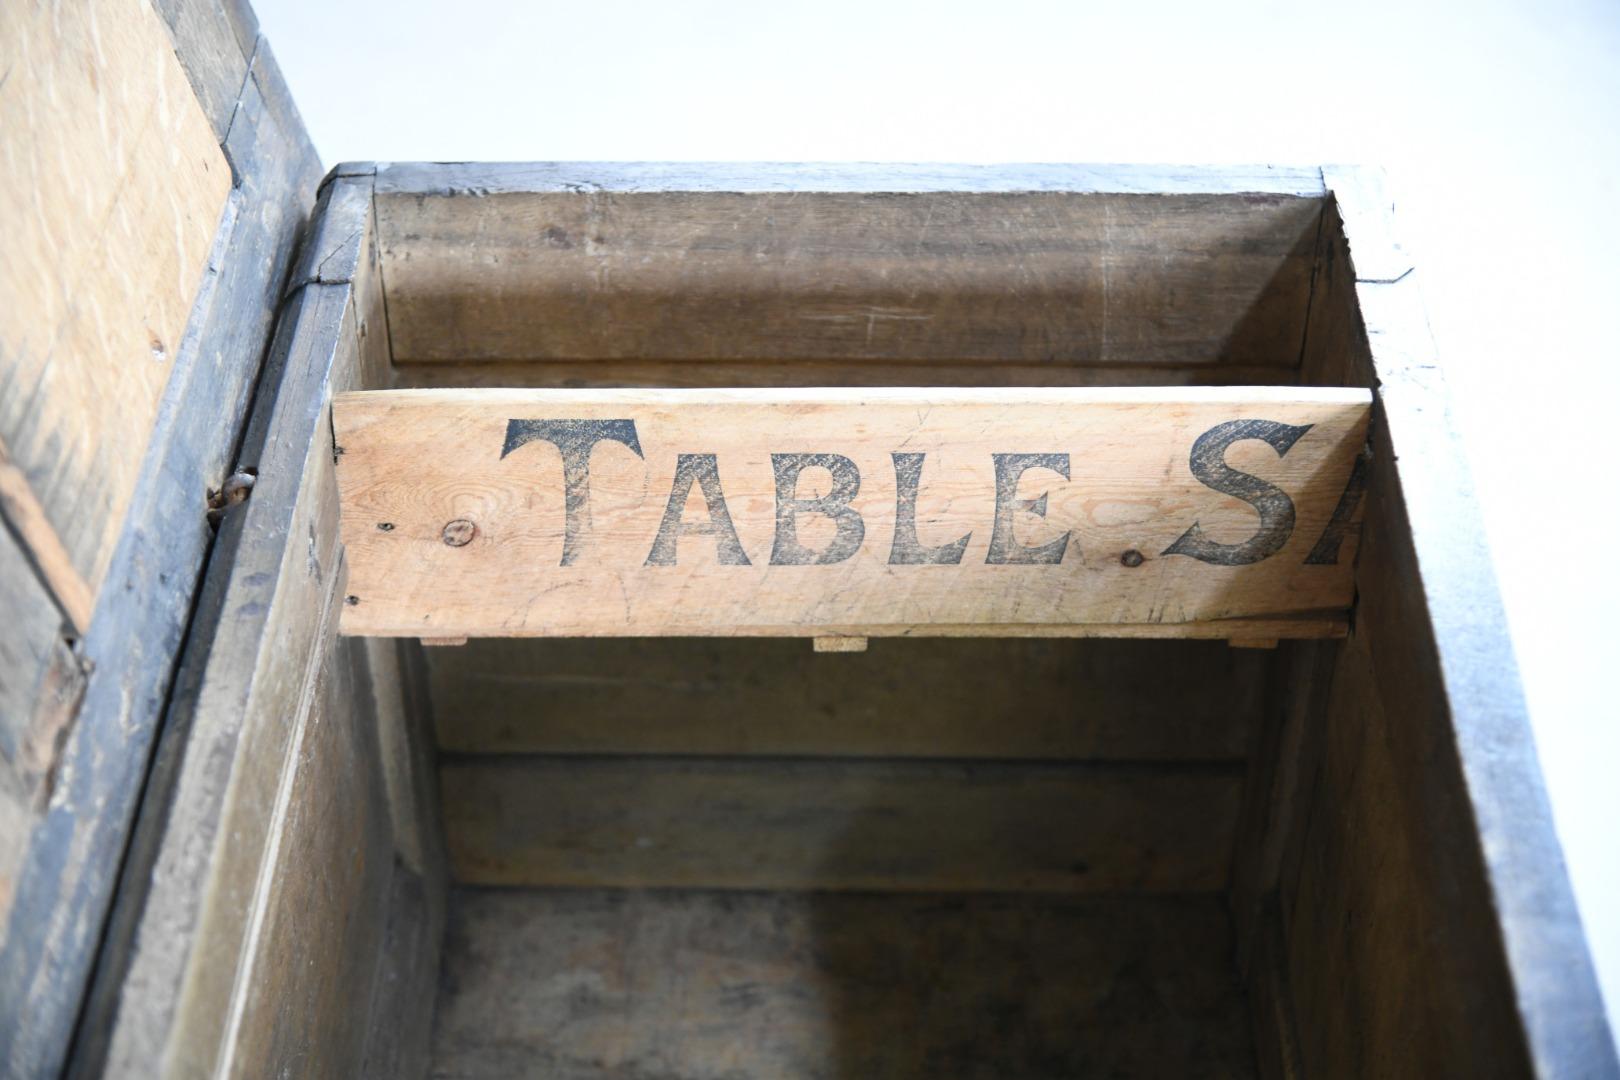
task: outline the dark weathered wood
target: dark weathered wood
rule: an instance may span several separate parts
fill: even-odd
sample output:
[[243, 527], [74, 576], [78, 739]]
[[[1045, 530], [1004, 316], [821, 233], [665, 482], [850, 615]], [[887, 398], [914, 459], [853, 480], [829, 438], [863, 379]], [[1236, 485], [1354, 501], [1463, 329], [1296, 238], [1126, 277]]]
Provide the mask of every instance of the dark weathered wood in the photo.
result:
[[1321, 768], [1301, 810], [1308, 824], [1282, 874], [1280, 897], [1305, 1072], [1335, 1071], [1393, 1076], [1471, 1075], [1618, 1076], [1620, 1072], [1545, 796], [1477, 507], [1406, 257], [1390, 243], [1389, 202], [1366, 171], [1326, 170], [1333, 193], [1303, 370], [1311, 381], [1378, 387], [1354, 635], [1337, 650]]
[[[54, 734], [41, 731], [35, 723], [42, 690], [65, 645], [62, 616], [19, 545], [7, 530], [0, 528], [0, 612], [6, 613], [0, 620], [0, 920], [8, 913], [31, 829], [37, 824], [44, 784], [54, 759]], [[42, 744], [41, 736], [52, 736], [51, 741]]]
[[153, 0], [153, 5], [166, 21], [178, 56], [197, 99], [206, 114], [218, 141], [224, 143], [258, 43], [257, 20], [248, 4], [236, 0]]
[[634, 753], [1132, 760], [1241, 760], [1247, 755], [1258, 716], [1266, 657], [1229, 649], [1220, 642], [917, 639], [876, 641], [861, 655], [818, 656], [800, 640], [536, 640], [484, 639], [460, 649], [433, 650], [428, 657], [439, 746], [451, 752]]
[[1255, 1075], [1243, 998], [1229, 967], [1230, 938], [1221, 905], [1212, 899], [907, 896], [748, 893], [461, 890], [456, 893], [435, 1030], [433, 1076], [446, 1080], [544, 1076], [558, 1080], [658, 1077], [662, 1080], [732, 1080], [737, 1077], [1072, 1080], [1076, 1077], [1244, 1078]]
[[1251, 754], [1234, 860], [1230, 893], [1238, 967], [1247, 975], [1254, 962], [1278, 963], [1277, 957], [1256, 959], [1255, 952], [1268, 944], [1259, 939], [1277, 931], [1264, 925], [1266, 918], [1276, 919], [1277, 893], [1283, 861], [1307, 825], [1307, 795], [1320, 761], [1323, 718], [1331, 698], [1337, 651], [1323, 643], [1288, 643], [1269, 667], [1258, 739]]
[[[381, 777], [369, 695], [364, 692], [363, 645], [330, 639], [330, 624], [314, 645], [322, 662], [315, 685], [305, 691], [309, 699], [295, 718], [270, 827], [276, 839], [258, 873], [256, 911], [230, 993], [230, 1015], [212, 1075], [244, 1078], [297, 1075], [347, 1077], [360, 1075], [369, 1026], [360, 1021], [373, 1001], [373, 983], [386, 946], [403, 946], [420, 956], [421, 942], [388, 940], [386, 910], [395, 868], [387, 802]], [[116, 1063], [132, 1075], [144, 1070]], [[188, 1063], [176, 1071], [195, 1075]]]
[[450, 757], [440, 765], [447, 839], [456, 880], [477, 884], [976, 891], [1188, 892], [1221, 889], [1226, 883], [1241, 786], [1241, 772], [1225, 763], [1172, 768], [682, 758], [590, 758], [576, 757]]
[[263, 49], [245, 83], [225, 145], [235, 181], [186, 334], [176, 345], [173, 372], [91, 626], [80, 647], [92, 667], [77, 723], [66, 744], [50, 814], [30, 839], [23, 876], [0, 953], [0, 1045], [7, 1048], [0, 1075], [31, 1077], [52, 1074], [63, 1060], [87, 984], [205, 556], [213, 537], [203, 515], [203, 497], [229, 474], [241, 422], [258, 373], [299, 226], [311, 202], [319, 168], [296, 114], [273, 104], [286, 100]]
[[815, 167], [551, 166], [384, 166], [378, 173], [378, 213], [395, 356], [399, 361], [624, 360], [698, 361], [907, 359], [931, 363], [1296, 365], [1321, 206], [1316, 181], [1290, 176], [1210, 176], [1206, 193], [1194, 177], [1153, 195], [1137, 194], [1153, 175], [1052, 167], [896, 169], [890, 172]]
[[1114, 386], [1285, 385], [1295, 381], [1295, 368], [1227, 364], [1094, 366], [999, 363], [914, 364], [900, 360], [723, 362], [696, 360], [674, 362], [629, 359], [580, 361], [440, 362], [406, 363], [394, 368], [394, 385], [401, 388], [532, 387], [592, 388], [652, 386], [671, 387], [922, 386]]
[[[293, 293], [260, 402], [243, 443], [242, 463], [258, 473], [253, 498], [226, 518], [197, 621], [204, 647], [188, 654], [131, 858], [108, 953], [120, 964], [100, 984], [85, 1031], [106, 1034], [75, 1063], [82, 1074], [251, 1076], [281, 1074], [400, 1076], [426, 1068], [426, 1034], [443, 920], [446, 874], [436, 806], [427, 776], [432, 752], [421, 681], [388, 645], [334, 639], [346, 574], [337, 537], [329, 399], [367, 376], [368, 350], [357, 326], [375, 298], [356, 295], [378, 285], [363, 256], [349, 264], [352, 282], [327, 273]], [[362, 254], [369, 246], [369, 180], [327, 187], [321, 203], [329, 225], [350, 222]]]
[[1288, 968], [1287, 948], [1281, 937], [1281, 920], [1272, 897], [1254, 917], [1248, 945], [1236, 944], [1236, 949], [1246, 968], [1243, 973], [1254, 1040], [1258, 1075], [1265, 1080], [1301, 1080], [1306, 1075], [1302, 1064], [1293, 993]]
[[410, 869], [401, 858], [395, 860], [382, 940], [378, 946], [371, 999], [365, 1011], [366, 1021], [364, 1061], [359, 1075], [368, 1080], [415, 1080], [428, 1075], [432, 1026], [445, 928], [445, 884], [442, 874], [436, 882]]
[[382, 771], [392, 827], [394, 860], [383, 940], [379, 946], [368, 1018], [363, 1076], [377, 1080], [425, 1076], [428, 1067], [429, 1042], [446, 914], [448, 871], [437, 788], [437, 770], [426, 679], [418, 645], [408, 641], [372, 640], [364, 642]]
[[[351, 283], [310, 284], [296, 295], [241, 452], [241, 466], [257, 472], [253, 497], [227, 520], [210, 572], [210, 592], [198, 616], [206, 647], [188, 655], [159, 772], [161, 802], [150, 799], [129, 876], [133, 889], [120, 908], [136, 907], [122, 992], [107, 1003], [107, 1068], [114, 1073], [229, 1072], [275, 1054], [335, 1055], [355, 1066], [363, 1049], [364, 1024], [324, 1029], [316, 1014], [328, 1008], [359, 1016], [370, 1000], [377, 950], [327, 951], [328, 973], [315, 982], [282, 982], [288, 1000], [255, 999], [251, 987], [276, 977], [284, 950], [260, 953], [256, 945], [277, 925], [306, 876], [380, 928], [393, 864], [392, 826], [380, 761], [368, 674], [355, 678], [334, 670], [355, 662], [330, 637], [344, 576], [337, 539], [333, 457], [326, 405], [333, 387], [353, 386], [362, 362]], [[329, 789], [348, 785], [368, 809], [351, 815], [372, 823], [342, 855], [323, 847], [309, 806], [344, 797]], [[366, 767], [350, 766], [321, 781], [299, 740], [308, 737], [360, 740], [342, 753], [362, 755]], [[309, 858], [295, 867], [277, 861], [284, 850], [304, 851]], [[325, 700], [316, 691], [336, 685], [347, 705]], [[285, 1010], [293, 1010], [276, 1035], [264, 1026]], [[362, 200], [355, 220], [362, 231], [366, 211]]]

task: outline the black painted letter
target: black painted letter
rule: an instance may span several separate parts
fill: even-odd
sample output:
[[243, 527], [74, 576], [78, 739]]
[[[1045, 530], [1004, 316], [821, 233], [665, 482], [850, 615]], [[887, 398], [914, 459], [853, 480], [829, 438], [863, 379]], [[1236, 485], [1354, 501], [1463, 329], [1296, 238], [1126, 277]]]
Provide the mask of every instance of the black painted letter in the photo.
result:
[[917, 535], [916, 508], [920, 476], [926, 454], [922, 453], [895, 453], [891, 454], [897, 483], [895, 532], [889, 560], [890, 565], [952, 565], [960, 563], [972, 532], [951, 543], [924, 549]]
[[[864, 537], [864, 520], [849, 504], [859, 491], [860, 475], [854, 462], [841, 454], [772, 454], [776, 491], [776, 515], [775, 536], [770, 561], [771, 565], [825, 565], [845, 561], [857, 551]], [[802, 513], [820, 513], [832, 518], [836, 524], [836, 536], [826, 549], [818, 553], [800, 544], [797, 538], [797, 516]], [[827, 469], [832, 476], [832, 490], [826, 495], [812, 499], [798, 499], [797, 492], [799, 474], [809, 466]]]
[[582, 534], [589, 526], [589, 462], [591, 451], [597, 443], [606, 441], [622, 443], [639, 457], [643, 457], [633, 419], [598, 420], [576, 419], [512, 420], [508, 422], [505, 442], [501, 454], [502, 459], [531, 441], [551, 442], [560, 452], [564, 469], [565, 526], [561, 565], [572, 565], [577, 558]]
[[1014, 534], [1014, 513], [1019, 511], [1045, 517], [1048, 497], [1046, 492], [1034, 499], [1015, 498], [1019, 479], [1028, 469], [1041, 468], [1056, 472], [1066, 480], [1070, 478], [1069, 454], [992, 454], [995, 470], [996, 498], [993, 531], [986, 564], [1059, 564], [1064, 556], [1072, 533], [1066, 532], [1060, 537], [1043, 545], [1027, 546], [1018, 543]]
[[1341, 545], [1351, 523], [1351, 518], [1365, 491], [1367, 473], [1371, 457], [1371, 449], [1368, 445], [1358, 454], [1341, 498], [1321, 536], [1305, 560], [1305, 565], [1337, 565]]
[[1218, 425], [1201, 435], [1194, 443], [1188, 461], [1193, 475], [1205, 486], [1248, 503], [1259, 513], [1260, 521], [1256, 534], [1240, 544], [1220, 544], [1206, 538], [1197, 521], [1162, 554], [1182, 554], [1210, 564], [1232, 566], [1256, 563], [1276, 553], [1288, 542], [1295, 524], [1295, 507], [1290, 497], [1274, 485], [1226, 465], [1225, 452], [1233, 443], [1253, 439], [1269, 443], [1281, 458], [1313, 425], [1291, 426], [1272, 421], [1247, 419], [1230, 421]]
[[[751, 565], [735, 530], [723, 493], [714, 454], [679, 454], [670, 495], [660, 527], [645, 564], [649, 566], [673, 566], [677, 564], [677, 544], [680, 537], [686, 535], [712, 536], [716, 538], [717, 560], [720, 565]], [[708, 524], [684, 524], [681, 519], [694, 481], [698, 483], [710, 515]]]

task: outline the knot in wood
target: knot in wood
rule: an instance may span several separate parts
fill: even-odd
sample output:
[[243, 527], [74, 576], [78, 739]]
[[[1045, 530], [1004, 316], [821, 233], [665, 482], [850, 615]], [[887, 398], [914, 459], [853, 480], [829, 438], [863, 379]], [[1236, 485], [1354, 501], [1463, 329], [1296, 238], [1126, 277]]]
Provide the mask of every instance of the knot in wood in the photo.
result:
[[461, 547], [469, 543], [475, 536], [477, 532], [476, 524], [467, 519], [456, 519], [447, 523], [442, 532], [443, 543], [452, 547]]

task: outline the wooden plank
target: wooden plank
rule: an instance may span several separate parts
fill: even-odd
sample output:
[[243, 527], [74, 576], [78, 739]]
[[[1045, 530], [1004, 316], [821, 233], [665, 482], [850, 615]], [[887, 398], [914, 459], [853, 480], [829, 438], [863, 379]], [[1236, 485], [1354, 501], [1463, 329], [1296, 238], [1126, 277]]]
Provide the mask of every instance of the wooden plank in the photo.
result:
[[224, 143], [258, 44], [257, 20], [246, 0], [152, 0], [169, 29], [179, 59], [195, 95], [218, 141]]
[[89, 627], [94, 599], [92, 591], [73, 563], [22, 471], [12, 459], [4, 441], [0, 439], [0, 522], [24, 559], [28, 572], [42, 583], [50, 600], [60, 611], [76, 634], [81, 634]]
[[1096, 194], [1196, 195], [1282, 195], [1318, 199], [1327, 193], [1319, 167], [1266, 165], [1196, 166], [1064, 163], [1034, 163], [983, 165], [952, 163], [679, 162], [404, 162], [376, 164], [377, 192], [384, 199], [402, 196], [493, 196], [594, 190], [612, 194], [674, 192], [824, 194], [1018, 193], [1041, 192]]
[[1066, 189], [1063, 172], [1025, 180], [1017, 169], [989, 185], [899, 175], [875, 189], [752, 190], [675, 172], [667, 190], [595, 182], [448, 182], [458, 195], [427, 194], [438, 182], [430, 172], [397, 191], [385, 180], [377, 204], [396, 358], [404, 362], [653, 359], [671, 361], [910, 359], [930, 363], [1296, 365], [1303, 331], [1321, 199], [1297, 194], [1143, 194]]
[[1106, 760], [1243, 760], [1253, 740], [1269, 656], [1233, 652], [1220, 643], [1043, 639], [881, 639], [864, 654], [818, 658], [800, 640], [678, 639], [487, 639], [427, 656], [439, 747], [448, 752], [617, 753]]
[[1077, 386], [1291, 385], [1297, 382], [1296, 368], [1253, 365], [1066, 365], [999, 363], [908, 363], [903, 360], [809, 361], [790, 359], [767, 361], [667, 361], [628, 359], [624, 360], [498, 362], [436, 362], [396, 364], [393, 385], [399, 388], [618, 388], [655, 386], [677, 388], [728, 387], [950, 386], [1056, 387]]
[[1167, 768], [818, 761], [742, 761], [724, 758], [448, 758], [441, 766], [442, 799], [455, 880], [492, 885], [1054, 892], [1191, 892], [1221, 889], [1226, 881], [1242, 779], [1240, 770], [1226, 765]]
[[[81, 708], [58, 765], [52, 808], [32, 834], [0, 955], [0, 1075], [25, 1077], [57, 1075], [71, 1046], [92, 1058], [108, 1027], [87, 1017], [119, 989], [120, 952], [127, 939], [107, 923], [115, 887], [121, 892], [141, 878], [133, 868], [120, 878], [138, 798], [155, 790], [144, 782], [213, 534], [203, 515], [201, 497], [233, 471], [243, 418], [257, 379], [298, 228], [312, 201], [319, 168], [295, 114], [289, 111], [267, 51], [259, 49], [225, 146], [237, 180], [185, 333], [172, 356], [175, 370], [163, 400], [121, 537], [106, 576], [119, 587], [101, 590], [95, 617], [79, 648], [91, 666]], [[74, 1043], [74, 1026], [83, 1017], [83, 1037]], [[92, 971], [97, 972], [96, 988], [87, 1004]]]
[[[1354, 636], [1336, 649], [1321, 765], [1300, 809], [1309, 830], [1284, 855], [1279, 888], [1305, 1076], [1326, 1070], [1396, 1076], [1465, 1075], [1620, 1076], [1603, 1007], [1558, 848], [1476, 504], [1407, 257], [1390, 243], [1389, 204], [1372, 173], [1334, 169], [1325, 173], [1335, 192], [1303, 369], [1311, 380], [1378, 386]], [[1323, 950], [1324, 934], [1339, 944]]]
[[0, 925], [9, 911], [26, 852], [29, 835], [41, 811], [41, 787], [45, 773], [54, 763], [55, 749], [36, 725], [36, 712], [63, 644], [61, 614], [30, 566], [23, 549], [7, 530], [0, 529], [0, 611], [5, 613], [0, 622]]
[[1234, 1080], [1255, 1076], [1243, 998], [1230, 971], [1225, 915], [1216, 899], [904, 896], [647, 892], [465, 890], [457, 892], [435, 1033], [433, 1076], [477, 1080], [540, 1075], [561, 1080], [656, 1076], [663, 1080], [733, 1080], [738, 1077], [1017, 1078], [1021, 1080], [1071, 1080], [1075, 1077], [1168, 1077]]
[[291, 329], [274, 375], [279, 381], [250, 425], [242, 456], [260, 476], [242, 514], [240, 539], [226, 546], [208, 649], [197, 660], [196, 684], [182, 698], [188, 730], [166, 828], [169, 836], [187, 836], [186, 843], [164, 843], [153, 852], [152, 887], [136, 937], [127, 983], [145, 988], [141, 995], [124, 994], [118, 1003], [110, 1038], [109, 1069], [141, 1073], [223, 1068], [219, 1055], [239, 1020], [230, 1012], [245, 966], [213, 963], [212, 956], [239, 954], [260, 909], [254, 904], [278, 835], [274, 813], [294, 730], [286, 723], [326, 662], [319, 613], [342, 602], [334, 481], [326, 403], [333, 385], [352, 386], [360, 363], [349, 284], [309, 285], [284, 325]]
[[362, 643], [328, 637], [314, 643], [320, 658], [317, 680], [296, 715], [282, 718], [292, 729], [269, 829], [273, 838], [259, 872], [253, 914], [231, 991], [229, 1022], [214, 1075], [246, 1079], [268, 1075], [358, 1076], [366, 1047], [367, 1025], [355, 1021], [368, 1011], [385, 938], [385, 913], [394, 867], [389, 811], [380, 768], [370, 699], [359, 682], [365, 678]]
[[[203, 647], [189, 657], [130, 862], [140, 894], [123, 894], [119, 910], [134, 923], [112, 931], [128, 943], [110, 992], [90, 1012], [104, 1044], [75, 1062], [82, 1075], [257, 1075], [311, 1070], [322, 1075], [394, 1076], [426, 1063], [426, 1029], [442, 925], [446, 876], [432, 792], [426, 781], [425, 717], [411, 713], [422, 694], [390, 659], [394, 646], [336, 639], [334, 614], [344, 595], [327, 402], [332, 391], [361, 379], [367, 359], [356, 326], [363, 304], [349, 282], [307, 285], [292, 296], [269, 387], [249, 427], [242, 455], [259, 469], [253, 497], [222, 525], [220, 551], [198, 619]], [[415, 1024], [419, 1035], [394, 1031], [382, 1042], [375, 1022]], [[355, 209], [363, 247], [366, 199], [334, 200]]]
[[[1076, 627], [1153, 626], [1173, 635], [1185, 624], [1339, 614], [1351, 603], [1354, 530], [1333, 517], [1364, 439], [1368, 394], [1361, 390], [1230, 389], [894, 390], [391, 391], [344, 395], [334, 402], [345, 543], [353, 568], [344, 633], [414, 636], [867, 635], [967, 632], [993, 635]], [[1225, 627], [1220, 636], [1293, 637], [1261, 626]]]
[[230, 1010], [245, 960], [221, 964], [215, 956], [242, 957], [260, 909], [257, 898], [276, 844], [276, 808], [301, 709], [305, 710], [324, 661], [322, 636], [341, 601], [332, 470], [321, 402], [326, 381], [353, 362], [352, 313], [346, 286], [308, 289], [292, 314], [290, 354], [270, 404], [271, 422], [249, 438], [243, 454], [258, 464], [259, 479], [239, 518], [226, 520], [218, 582], [200, 619], [211, 645], [184, 679], [173, 716], [185, 730], [185, 743], [164, 749], [175, 758], [165, 785], [173, 789], [162, 818], [141, 825], [151, 833], [149, 887], [132, 934], [129, 969], [110, 1021], [107, 1071], [115, 1075], [212, 1073], [234, 1025]]
[[97, 0], [74, 5], [6, 4], [0, 14], [0, 66], [9, 74], [0, 87], [0, 123], [10, 150], [0, 164], [0, 219], [14, 224], [3, 232], [0, 289], [0, 433], [80, 577], [95, 591], [107, 572], [159, 412], [232, 183], [231, 170], [187, 80], [162, 20], [146, 0]]

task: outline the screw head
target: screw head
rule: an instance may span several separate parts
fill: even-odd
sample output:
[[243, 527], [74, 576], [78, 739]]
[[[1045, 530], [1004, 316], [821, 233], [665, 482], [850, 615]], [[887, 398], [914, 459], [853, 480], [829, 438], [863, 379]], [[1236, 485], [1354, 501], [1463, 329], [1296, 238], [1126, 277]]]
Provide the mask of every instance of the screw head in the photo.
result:
[[1133, 568], [1141, 566], [1145, 560], [1141, 552], [1135, 549], [1129, 549], [1120, 555], [1120, 560], [1121, 564], [1129, 568]]
[[477, 527], [473, 522], [467, 519], [455, 519], [445, 525], [441, 535], [443, 543], [452, 547], [460, 547], [470, 543], [477, 533]]

